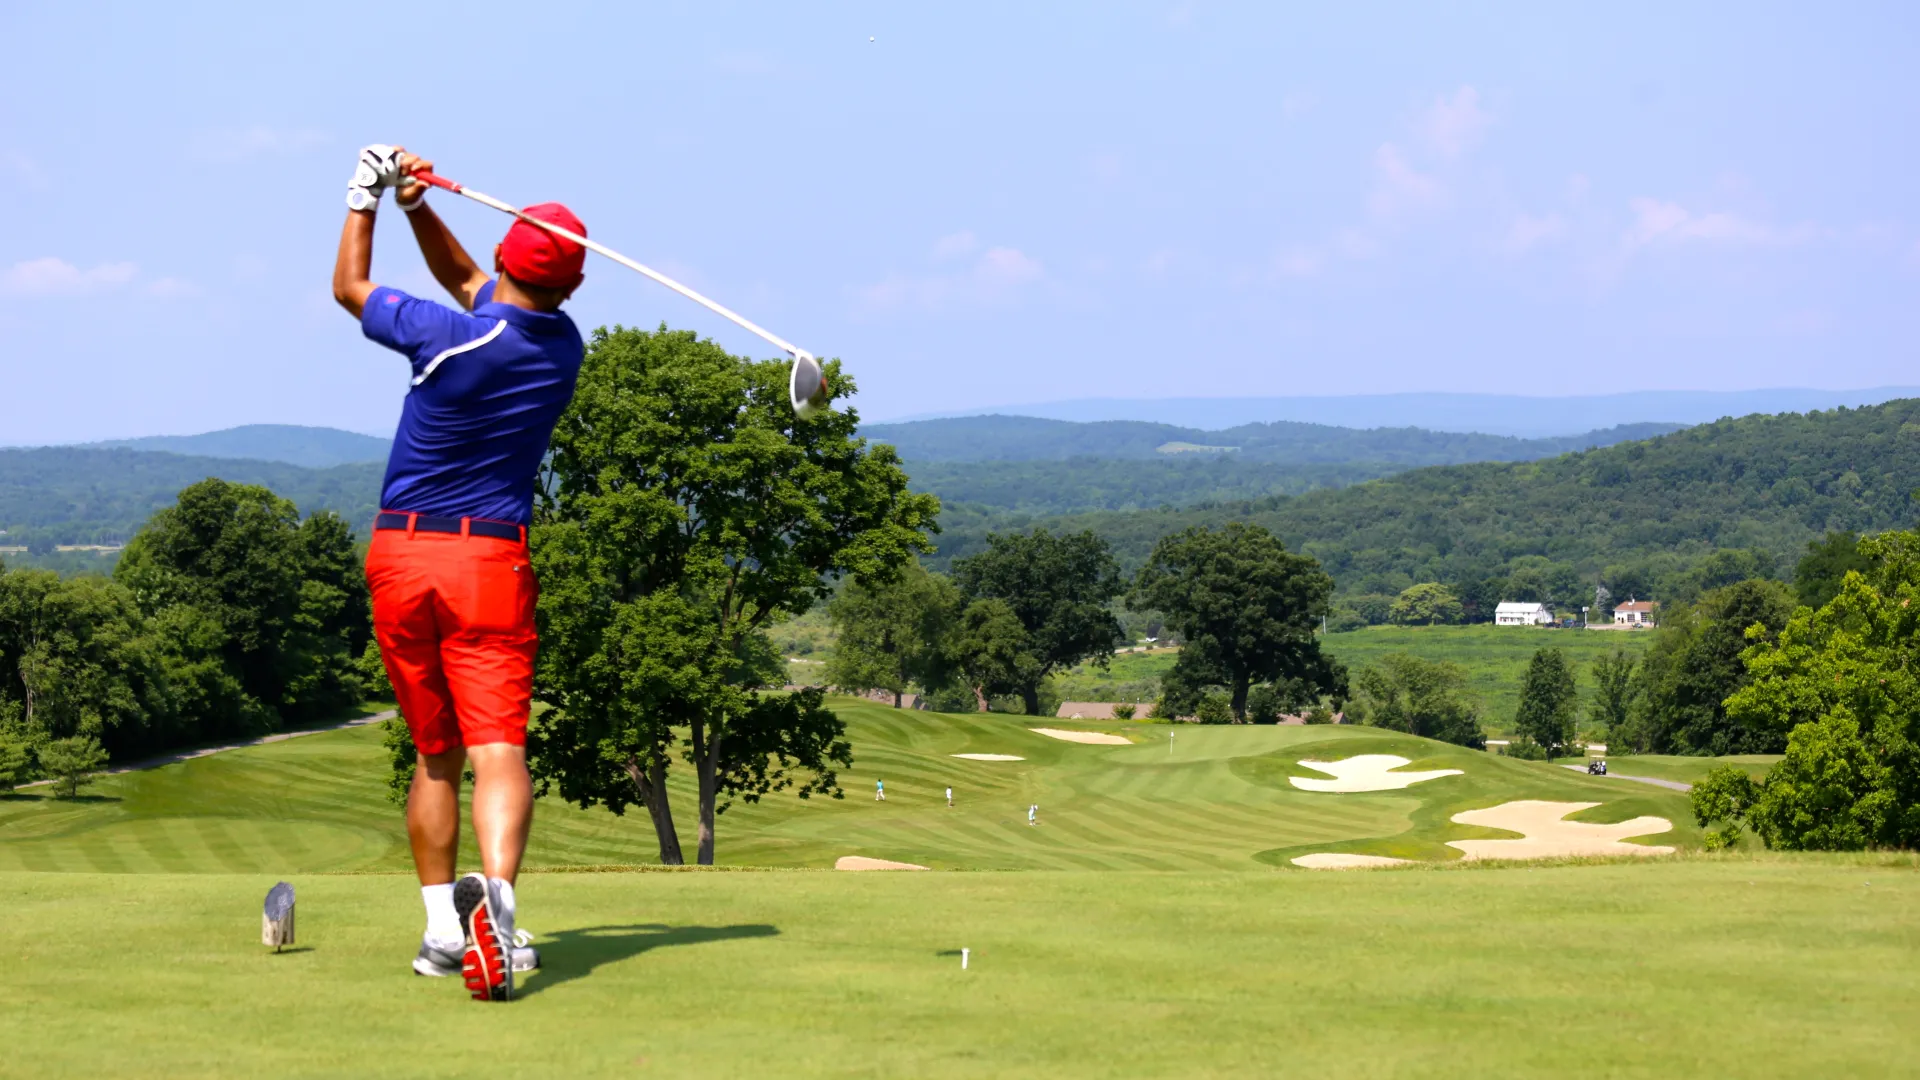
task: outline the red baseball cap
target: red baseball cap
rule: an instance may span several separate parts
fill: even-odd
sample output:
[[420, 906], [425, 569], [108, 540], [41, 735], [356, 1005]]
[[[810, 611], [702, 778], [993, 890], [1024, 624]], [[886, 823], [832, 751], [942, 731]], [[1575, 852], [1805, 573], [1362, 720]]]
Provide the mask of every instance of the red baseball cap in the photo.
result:
[[[554, 288], [565, 288], [575, 285], [582, 273], [586, 251], [584, 247], [524, 221], [516, 220], [502, 242], [501, 257], [505, 271], [517, 280], [533, 285]], [[580, 219], [561, 203], [549, 202], [526, 207], [521, 212], [522, 216], [555, 225], [585, 237], [588, 231]]]

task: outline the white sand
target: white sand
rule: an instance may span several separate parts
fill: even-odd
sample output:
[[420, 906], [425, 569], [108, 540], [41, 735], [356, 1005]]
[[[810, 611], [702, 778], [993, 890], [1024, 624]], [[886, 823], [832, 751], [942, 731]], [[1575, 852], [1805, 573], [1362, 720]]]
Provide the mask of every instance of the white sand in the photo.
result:
[[1369, 754], [1328, 762], [1301, 760], [1299, 764], [1334, 777], [1330, 780], [1294, 777], [1289, 778], [1292, 786], [1309, 791], [1351, 793], [1404, 789], [1416, 783], [1463, 773], [1459, 769], [1401, 772], [1390, 771], [1410, 764], [1410, 760], [1396, 755], [1384, 754]]
[[983, 753], [959, 753], [950, 755], [951, 757], [980, 761], [1024, 761], [1023, 757], [1014, 755]]
[[1413, 860], [1357, 854], [1333, 853], [1314, 853], [1293, 858], [1291, 861], [1294, 865], [1309, 869], [1324, 870], [1379, 867], [1411, 864]]
[[1031, 728], [1035, 732], [1052, 738], [1076, 743], [1106, 745], [1131, 745], [1131, 740], [1122, 736], [1104, 733], [1047, 728]]
[[834, 869], [845, 871], [929, 870], [928, 866], [857, 856], [844, 856], [837, 859]]
[[1458, 813], [1451, 818], [1453, 822], [1523, 833], [1523, 839], [1487, 839], [1447, 841], [1448, 845], [1462, 851], [1464, 859], [1527, 859], [1574, 856], [1643, 856], [1673, 854], [1674, 847], [1622, 843], [1627, 838], [1670, 831], [1673, 823], [1663, 817], [1645, 816], [1614, 824], [1575, 823], [1563, 820], [1566, 816], [1601, 804], [1597, 803], [1520, 800], [1489, 808]]

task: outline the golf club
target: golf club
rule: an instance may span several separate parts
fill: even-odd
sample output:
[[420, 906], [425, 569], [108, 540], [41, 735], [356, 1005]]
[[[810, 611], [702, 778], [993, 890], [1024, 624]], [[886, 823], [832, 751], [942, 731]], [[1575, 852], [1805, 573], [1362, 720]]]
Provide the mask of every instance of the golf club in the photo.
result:
[[793, 356], [789, 382], [790, 402], [798, 417], [811, 417], [829, 406], [829, 390], [821, 366], [812, 354], [768, 331], [724, 306], [648, 267], [587, 238], [562, 227], [526, 216], [509, 204], [429, 172], [416, 171], [408, 175], [411, 179], [458, 194], [576, 243], [635, 271], [728, 319]]

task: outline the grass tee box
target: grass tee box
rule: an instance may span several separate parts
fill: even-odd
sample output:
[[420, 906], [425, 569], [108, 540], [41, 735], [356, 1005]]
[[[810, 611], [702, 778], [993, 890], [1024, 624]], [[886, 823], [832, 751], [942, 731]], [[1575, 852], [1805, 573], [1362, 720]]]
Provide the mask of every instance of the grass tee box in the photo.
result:
[[545, 960], [512, 1006], [477, 1006], [451, 985], [407, 973], [420, 915], [410, 876], [302, 876], [300, 948], [277, 956], [257, 943], [258, 904], [273, 875], [9, 874], [10, 1020], [5, 1072], [21, 1076], [626, 1076], [1173, 1077], [1202, 1076], [1427, 1077], [1910, 1076], [1920, 1023], [1920, 971], [1911, 962], [1920, 916], [1920, 880], [1910, 859], [1697, 857], [1648, 863], [1349, 873], [1086, 873], [836, 874], [831, 872], [534, 874], [522, 878], [521, 901]]

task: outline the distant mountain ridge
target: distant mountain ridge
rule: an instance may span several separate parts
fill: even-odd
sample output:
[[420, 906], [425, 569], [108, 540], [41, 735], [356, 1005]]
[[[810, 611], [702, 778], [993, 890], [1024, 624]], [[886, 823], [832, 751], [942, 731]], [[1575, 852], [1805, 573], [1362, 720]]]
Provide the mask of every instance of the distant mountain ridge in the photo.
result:
[[1357, 395], [1219, 398], [1077, 399], [896, 417], [888, 425], [964, 416], [1013, 415], [1080, 422], [1145, 421], [1214, 431], [1257, 422], [1292, 421], [1353, 428], [1416, 427], [1432, 431], [1470, 432], [1527, 437], [1558, 436], [1650, 421], [1689, 425], [1754, 414], [1794, 413], [1876, 405], [1900, 398], [1920, 397], [1920, 387], [1891, 386], [1849, 390], [1784, 388], [1732, 391], [1642, 391], [1596, 395], [1546, 397], [1477, 393], [1421, 392]]
[[144, 437], [80, 444], [79, 449], [122, 449], [165, 452], [207, 458], [280, 462], [310, 468], [326, 468], [338, 465], [386, 461], [391, 440], [334, 428], [268, 424], [254, 424], [193, 435]]
[[1482, 461], [1524, 461], [1666, 434], [1683, 426], [1669, 423], [1639, 423], [1573, 435], [1533, 439], [1410, 428], [1357, 429], [1286, 421], [1242, 425], [1217, 431], [1138, 421], [1078, 422], [998, 414], [984, 416], [863, 425], [860, 433], [871, 441], [891, 443], [908, 463], [953, 462], [1063, 461], [1078, 458], [1140, 460], [1227, 455], [1240, 461], [1284, 465], [1344, 465], [1360, 462], [1401, 468]]

